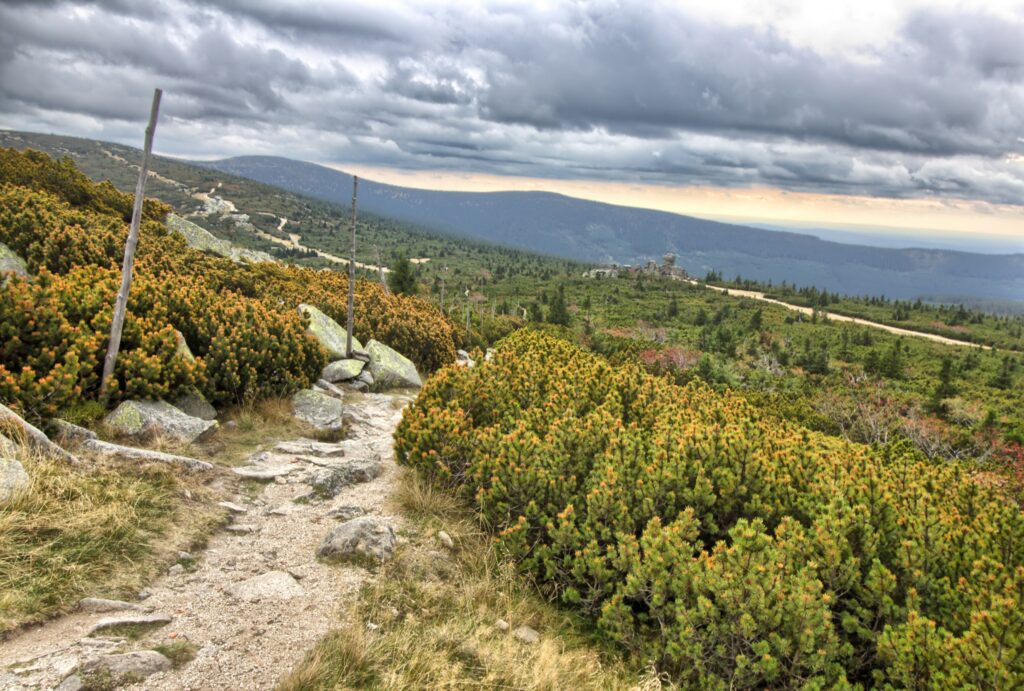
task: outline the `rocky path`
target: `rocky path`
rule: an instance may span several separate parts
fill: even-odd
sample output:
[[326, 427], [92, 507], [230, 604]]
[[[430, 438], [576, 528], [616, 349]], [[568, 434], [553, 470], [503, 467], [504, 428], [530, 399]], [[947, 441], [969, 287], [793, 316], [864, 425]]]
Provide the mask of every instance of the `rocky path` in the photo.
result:
[[[268, 440], [265, 453], [256, 455], [247, 470], [274, 477], [263, 482], [247, 480], [231, 504], [233, 522], [210, 540], [206, 550], [186, 556], [131, 603], [86, 602], [94, 610], [73, 613], [0, 644], [0, 689], [76, 689], [84, 673], [96, 664], [144, 678], [130, 689], [272, 689], [337, 620], [339, 610], [351, 602], [369, 572], [359, 567], [326, 563], [316, 557], [319, 545], [332, 528], [358, 515], [378, 516], [397, 529], [401, 519], [387, 514], [387, 501], [396, 474], [391, 437], [409, 395], [346, 394], [346, 410], [351, 417], [349, 439], [333, 444], [295, 440]], [[173, 670], [166, 659], [149, 651], [161, 646], [188, 647], [196, 654], [193, 660]]]

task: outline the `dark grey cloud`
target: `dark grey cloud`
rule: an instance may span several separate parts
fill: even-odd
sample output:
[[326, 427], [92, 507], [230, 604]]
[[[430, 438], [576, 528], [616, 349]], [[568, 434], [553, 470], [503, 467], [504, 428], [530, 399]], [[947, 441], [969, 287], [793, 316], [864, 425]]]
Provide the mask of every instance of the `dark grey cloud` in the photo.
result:
[[316, 160], [552, 177], [578, 177], [673, 184], [772, 185], [791, 190], [903, 197], [932, 196], [1016, 204], [1024, 202], [1024, 14], [997, 16], [978, 12], [925, 9], [906, 15], [890, 40], [865, 44], [858, 51], [829, 50], [796, 41], [771, 24], [715, 21], [662, 4], [579, 2], [531, 7], [501, 3], [479, 6], [277, 0], [178, 0], [69, 2], [55, 1], [0, 4], [0, 126], [50, 129], [89, 136], [130, 136], [144, 117], [153, 85], [166, 89], [159, 144], [164, 152], [198, 156], [265, 152]]

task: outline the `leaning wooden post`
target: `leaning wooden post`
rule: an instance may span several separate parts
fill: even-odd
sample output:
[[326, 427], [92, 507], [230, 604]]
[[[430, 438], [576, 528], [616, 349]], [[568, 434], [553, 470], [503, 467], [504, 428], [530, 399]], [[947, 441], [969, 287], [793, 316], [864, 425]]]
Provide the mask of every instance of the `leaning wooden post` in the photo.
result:
[[357, 213], [356, 209], [358, 177], [353, 175], [352, 217], [351, 224], [351, 256], [349, 264], [348, 283], [347, 326], [346, 357], [351, 358], [353, 353], [354, 309], [354, 294], [356, 249], [356, 227]]
[[147, 179], [149, 162], [162, 93], [162, 89], [155, 89], [150, 114], [149, 122], [145, 132], [145, 140], [143, 157], [136, 189], [130, 228], [126, 244], [122, 270], [122, 280], [115, 304], [110, 336], [101, 379], [99, 392], [100, 400], [105, 402], [108, 396], [109, 382], [114, 370], [119, 350], [131, 282], [135, 251], [137, 246], [143, 205], [145, 184]]

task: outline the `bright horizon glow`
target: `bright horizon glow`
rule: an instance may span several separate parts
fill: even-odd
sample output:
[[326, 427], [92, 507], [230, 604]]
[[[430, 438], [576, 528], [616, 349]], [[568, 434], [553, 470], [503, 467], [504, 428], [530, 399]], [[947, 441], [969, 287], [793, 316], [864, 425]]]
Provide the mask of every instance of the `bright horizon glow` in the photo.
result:
[[857, 229], [869, 232], [874, 229], [880, 234], [894, 228], [918, 235], [967, 235], [1019, 241], [1020, 252], [1024, 252], [1024, 207], [973, 201], [926, 199], [895, 199], [785, 191], [764, 186], [733, 188], [702, 186], [668, 186], [622, 182], [564, 179], [551, 179], [431, 170], [416, 171], [374, 166], [322, 163], [328, 167], [382, 183], [427, 190], [474, 192], [518, 191], [547, 191], [577, 198], [624, 206], [652, 209], [736, 223], [760, 222], [811, 228]]

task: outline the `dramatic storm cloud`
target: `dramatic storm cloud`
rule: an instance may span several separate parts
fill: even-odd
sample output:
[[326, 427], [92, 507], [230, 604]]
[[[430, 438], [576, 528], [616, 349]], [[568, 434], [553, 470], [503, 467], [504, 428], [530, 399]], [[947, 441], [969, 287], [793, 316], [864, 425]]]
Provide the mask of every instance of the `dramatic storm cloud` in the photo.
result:
[[811, 3], [795, 10], [790, 3], [695, 3], [686, 11], [669, 2], [581, 2], [529, 5], [510, 2], [458, 5], [252, 0], [209, 2], [112, 0], [98, 3], [9, 2], [0, 7], [0, 126], [69, 133], [136, 143], [154, 85], [166, 91], [158, 149], [192, 157], [266, 152], [305, 159], [413, 169], [441, 169], [510, 175], [728, 187], [763, 185], [791, 191], [904, 198], [927, 197], [1020, 205], [1024, 198], [1024, 5], [1012, 2], [971, 10], [936, 4]]

